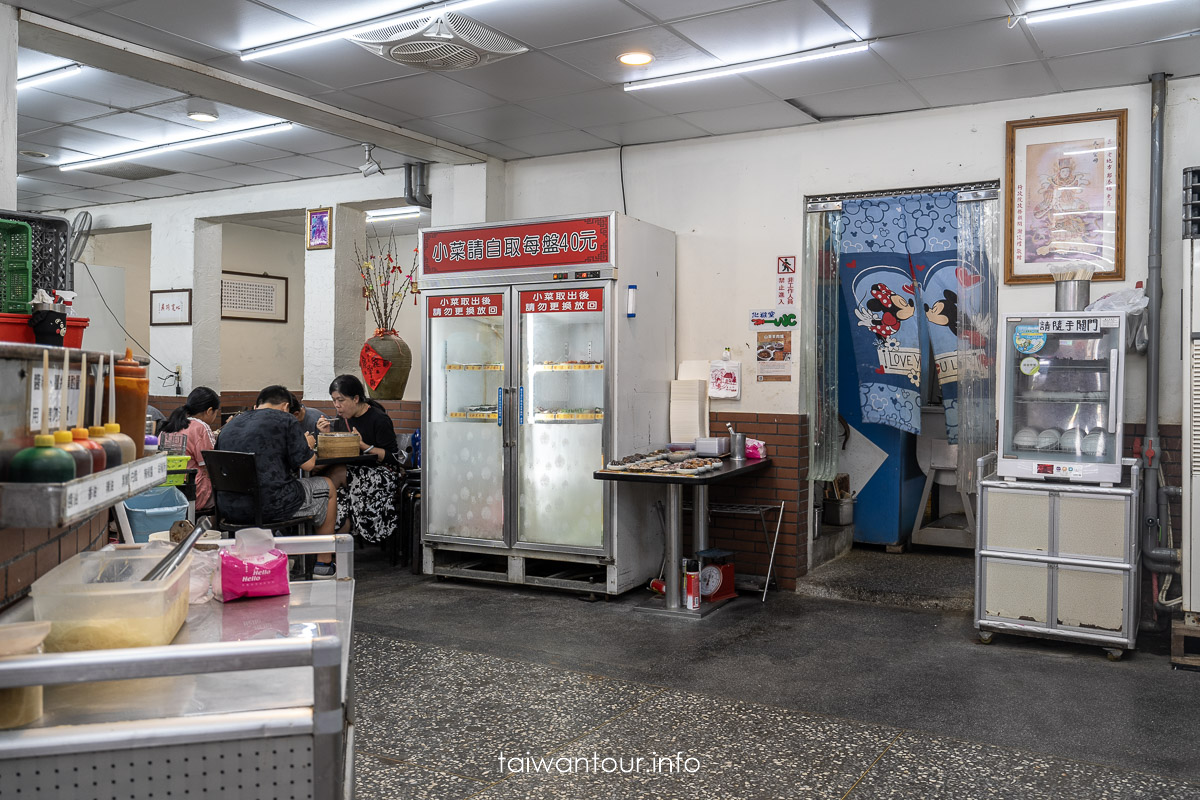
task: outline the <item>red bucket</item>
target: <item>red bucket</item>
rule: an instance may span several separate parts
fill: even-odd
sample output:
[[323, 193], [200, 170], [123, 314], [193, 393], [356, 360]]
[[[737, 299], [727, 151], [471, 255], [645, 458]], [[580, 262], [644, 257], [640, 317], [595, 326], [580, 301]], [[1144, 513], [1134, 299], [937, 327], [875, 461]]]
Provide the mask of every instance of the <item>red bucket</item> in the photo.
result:
[[[27, 344], [36, 344], [33, 330], [28, 324], [32, 315], [0, 313], [0, 341]], [[89, 326], [90, 318], [68, 317], [66, 321], [67, 328], [64, 344], [67, 348], [81, 349], [84, 330]]]

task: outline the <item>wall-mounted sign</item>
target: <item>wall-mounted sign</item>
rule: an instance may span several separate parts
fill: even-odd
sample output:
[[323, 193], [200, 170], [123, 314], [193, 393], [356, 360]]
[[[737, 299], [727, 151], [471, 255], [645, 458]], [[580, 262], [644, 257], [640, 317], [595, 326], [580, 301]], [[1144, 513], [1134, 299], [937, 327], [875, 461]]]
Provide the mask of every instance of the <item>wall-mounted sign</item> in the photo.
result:
[[421, 249], [423, 275], [539, 267], [551, 267], [610, 263], [610, 217], [602, 216], [447, 230], [428, 230], [422, 232]]
[[503, 311], [503, 294], [482, 294], [475, 295], [437, 296], [428, 298], [428, 312], [430, 318], [461, 317], [480, 317], [499, 316]]
[[249, 273], [222, 271], [221, 276], [221, 318], [287, 323], [288, 282], [285, 276], [256, 275]]
[[151, 290], [150, 295], [151, 302], [150, 319], [149, 325], [191, 325], [191, 309], [192, 289], [173, 290]]
[[587, 289], [565, 289], [559, 290], [525, 291], [520, 292], [520, 310], [521, 314], [532, 313], [594, 312], [603, 310], [603, 298], [604, 290], [600, 288], [589, 288]]
[[778, 274], [777, 279], [776, 301], [778, 307], [787, 307], [794, 306], [796, 301], [796, 278], [795, 274]]
[[777, 274], [781, 275], [788, 274], [795, 274], [797, 261], [795, 256], [781, 256], [777, 258]]
[[794, 307], [788, 306], [780, 306], [772, 309], [754, 309], [750, 311], [749, 323], [751, 331], [786, 329], [796, 328], [798, 324], [798, 317]]
[[760, 331], [757, 335], [757, 354], [756, 361], [758, 382], [773, 381], [790, 382], [792, 367], [792, 331]]

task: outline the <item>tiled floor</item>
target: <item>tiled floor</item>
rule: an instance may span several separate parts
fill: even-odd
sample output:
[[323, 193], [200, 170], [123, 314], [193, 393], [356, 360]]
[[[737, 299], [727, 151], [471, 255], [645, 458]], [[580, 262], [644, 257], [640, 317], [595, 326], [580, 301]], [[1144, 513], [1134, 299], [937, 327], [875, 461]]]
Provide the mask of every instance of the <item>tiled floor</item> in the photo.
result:
[[[879, 611], [865, 604], [773, 594], [765, 605], [745, 598], [698, 624], [631, 614], [636, 597], [588, 605], [569, 595], [419, 578], [373, 567], [368, 557], [362, 564], [356, 610], [356, 796], [364, 800], [518, 800], [661, 800], [829, 798], [1200, 798], [1200, 767], [1195, 748], [1200, 674], [1171, 672], [1165, 658], [1145, 651], [1111, 665], [1098, 650], [1017, 639], [984, 648], [970, 639], [970, 621], [947, 612]], [[1115, 704], [1127, 718], [1115, 732], [1103, 707]], [[884, 628], [898, 641], [882, 654], [877, 651]], [[1140, 768], [1143, 749], [1156, 753], [1150, 768]], [[899, 650], [898, 639], [915, 640], [913, 653]]]

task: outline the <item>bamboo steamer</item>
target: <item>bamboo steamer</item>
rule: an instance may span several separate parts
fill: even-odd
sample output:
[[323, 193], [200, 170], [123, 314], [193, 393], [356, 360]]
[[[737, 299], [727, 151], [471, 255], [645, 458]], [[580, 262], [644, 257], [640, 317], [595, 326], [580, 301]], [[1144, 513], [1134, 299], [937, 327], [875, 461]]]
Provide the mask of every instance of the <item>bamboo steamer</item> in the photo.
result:
[[317, 450], [319, 458], [338, 458], [353, 457], [360, 454], [358, 433], [322, 433], [318, 435], [318, 443]]

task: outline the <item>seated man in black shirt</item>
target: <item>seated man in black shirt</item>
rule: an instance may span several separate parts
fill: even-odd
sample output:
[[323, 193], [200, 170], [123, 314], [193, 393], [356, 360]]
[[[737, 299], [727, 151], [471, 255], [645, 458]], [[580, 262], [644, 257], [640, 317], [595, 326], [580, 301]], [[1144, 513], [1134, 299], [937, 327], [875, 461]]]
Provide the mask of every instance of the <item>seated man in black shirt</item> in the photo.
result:
[[[293, 396], [284, 386], [274, 385], [261, 390], [255, 408], [237, 415], [223, 427], [217, 445], [220, 450], [254, 453], [265, 518], [275, 520], [312, 515], [319, 535], [333, 534], [336, 522], [336, 484], [326, 477], [299, 477], [300, 470], [311, 470], [316, 462], [315, 437], [303, 431], [296, 419], [288, 411]], [[235, 521], [253, 520], [253, 498], [247, 495], [227, 495], [219, 498], [222, 511]]]

